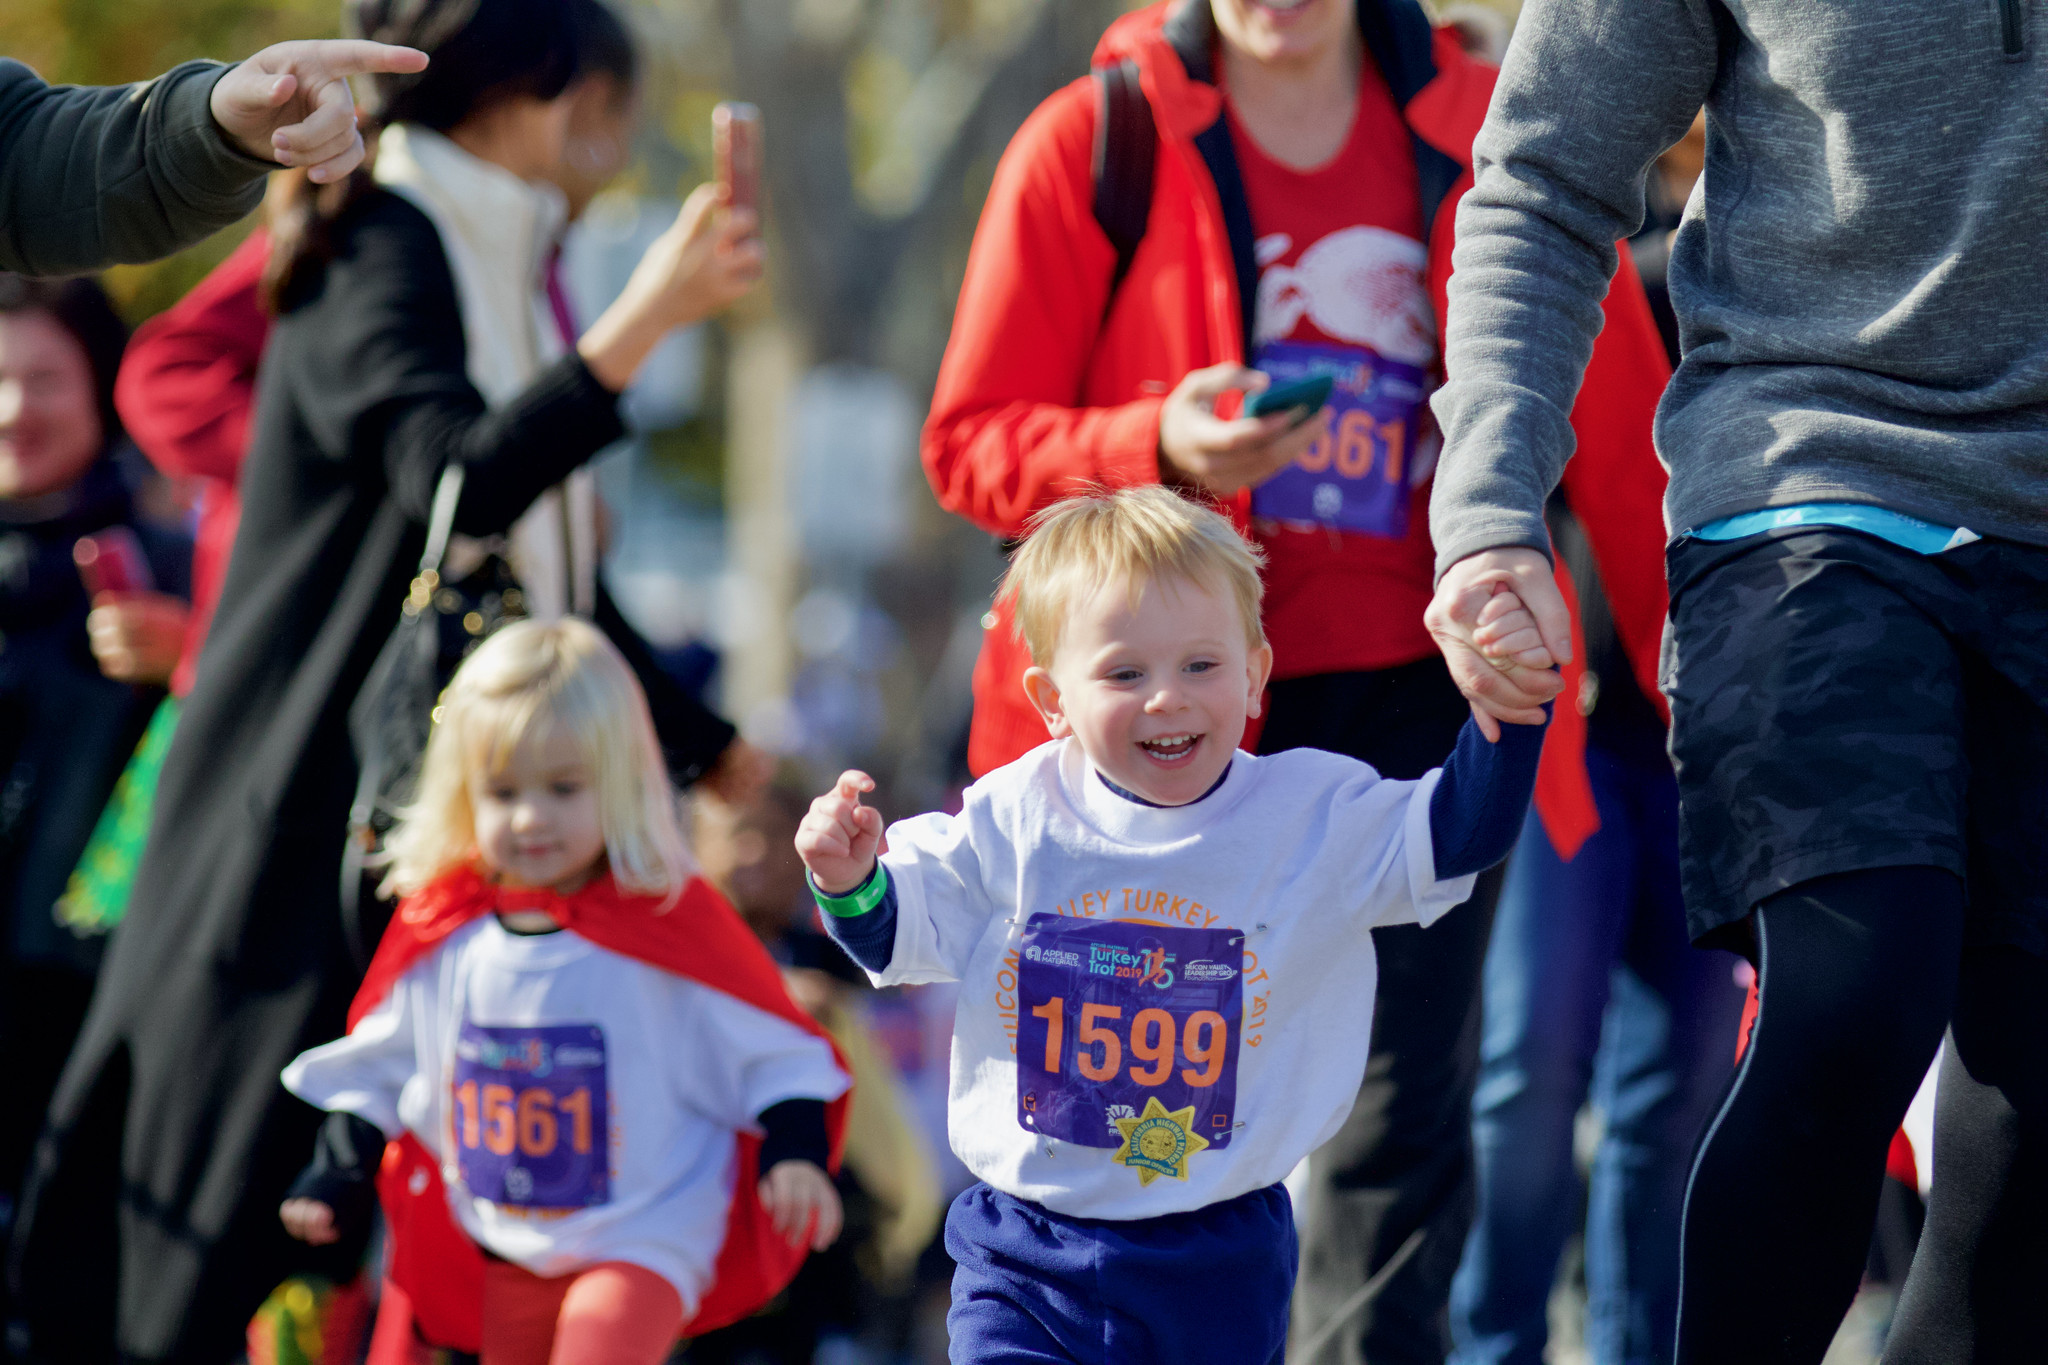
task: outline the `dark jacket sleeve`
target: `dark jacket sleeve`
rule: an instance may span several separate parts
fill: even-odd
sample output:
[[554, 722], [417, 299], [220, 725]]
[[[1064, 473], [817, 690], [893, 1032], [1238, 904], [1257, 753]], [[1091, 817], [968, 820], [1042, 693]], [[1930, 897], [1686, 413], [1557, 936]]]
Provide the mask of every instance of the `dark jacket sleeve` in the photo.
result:
[[772, 1105], [758, 1116], [764, 1135], [758, 1158], [758, 1170], [764, 1176], [783, 1160], [806, 1160], [824, 1170], [830, 1163], [830, 1143], [825, 1102], [813, 1099], [791, 1099]]
[[266, 172], [277, 168], [232, 146], [213, 119], [208, 105], [212, 87], [226, 68], [214, 62], [192, 62], [138, 85], [104, 88], [50, 87], [18, 61], [0, 61], [0, 268], [38, 276], [76, 273], [164, 257], [244, 217], [259, 204]]
[[475, 537], [502, 533], [545, 491], [623, 433], [615, 395], [601, 385], [574, 352], [539, 372], [524, 390], [496, 409], [489, 408], [466, 374], [466, 346], [455, 284], [437, 233], [423, 213], [394, 195], [376, 191], [336, 225], [337, 255], [313, 297], [279, 321], [267, 364], [284, 366], [305, 430], [317, 448], [368, 477], [379, 471], [395, 503], [415, 522], [425, 524], [439, 475], [451, 461], [467, 468], [455, 530]]
[[600, 580], [594, 615], [595, 623], [619, 649], [641, 683], [672, 779], [681, 787], [695, 782], [710, 770], [737, 734], [735, 728], [703, 705], [662, 668], [649, 645], [625, 618]]
[[336, 1232], [345, 1240], [365, 1234], [375, 1209], [375, 1176], [388, 1139], [378, 1127], [351, 1113], [337, 1112], [329, 1114], [318, 1131], [313, 1158], [286, 1192], [285, 1199], [308, 1198], [328, 1205], [333, 1212]]

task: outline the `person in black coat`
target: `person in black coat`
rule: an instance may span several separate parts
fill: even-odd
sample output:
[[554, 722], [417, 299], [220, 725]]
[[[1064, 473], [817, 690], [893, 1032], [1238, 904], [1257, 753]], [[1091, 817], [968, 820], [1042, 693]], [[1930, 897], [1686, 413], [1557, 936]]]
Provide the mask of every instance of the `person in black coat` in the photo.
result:
[[[140, 519], [113, 453], [122, 436], [110, 399], [126, 331], [97, 285], [82, 279], [53, 284], [0, 275], [0, 1050], [11, 1062], [7, 1102], [0, 1106], [0, 1231], [8, 1225], [43, 1109], [87, 1008], [103, 942], [60, 925], [56, 909], [114, 787], [158, 703], [182, 637], [190, 541]], [[87, 535], [128, 538], [155, 590], [129, 599], [169, 626], [114, 666], [96, 657], [88, 621], [92, 606], [72, 552]]]
[[[339, 1035], [361, 971], [344, 940], [336, 888], [357, 766], [347, 731], [348, 710], [400, 613], [440, 474], [451, 461], [466, 468], [455, 530], [479, 538], [504, 532], [539, 495], [622, 433], [615, 397], [664, 333], [717, 312], [752, 286], [762, 266], [750, 219], [701, 189], [645, 257], [624, 294], [567, 354], [494, 409], [468, 378], [460, 295], [435, 225], [415, 205], [360, 178], [327, 189], [309, 231], [280, 235], [282, 312], [265, 354], [243, 482], [243, 515], [220, 604], [159, 785], [156, 816], [127, 917], [110, 948], [100, 989], [53, 1102], [11, 1253], [23, 1309], [15, 1338], [39, 1358], [219, 1362], [235, 1357], [250, 1313], [285, 1273], [319, 1265], [283, 1232], [275, 1211], [310, 1149], [320, 1116], [282, 1091], [277, 1073], [297, 1052]], [[388, 116], [443, 127], [457, 143], [510, 147], [529, 157], [573, 71], [560, 6], [548, 0], [481, 0], [460, 30], [437, 45], [426, 76], [380, 87]], [[732, 732], [702, 716], [697, 765], [708, 762]], [[430, 2], [410, 9], [417, 32], [457, 5]], [[694, 744], [672, 728], [665, 740], [673, 756]]]

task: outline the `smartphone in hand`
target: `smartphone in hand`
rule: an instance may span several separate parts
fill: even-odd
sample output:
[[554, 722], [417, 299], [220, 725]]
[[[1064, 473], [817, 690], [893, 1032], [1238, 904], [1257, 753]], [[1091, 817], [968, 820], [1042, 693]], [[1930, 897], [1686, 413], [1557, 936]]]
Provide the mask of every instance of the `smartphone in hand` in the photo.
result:
[[750, 103], [722, 102], [713, 109], [714, 152], [717, 178], [731, 207], [760, 212], [762, 120], [759, 109]]
[[140, 541], [130, 528], [118, 525], [78, 539], [73, 545], [73, 559], [90, 598], [97, 598], [104, 593], [130, 593], [153, 591], [155, 584]]
[[1328, 402], [1334, 387], [1334, 378], [1326, 374], [1273, 386], [1251, 397], [1245, 405], [1246, 415], [1257, 418], [1292, 409], [1301, 409], [1304, 422]]

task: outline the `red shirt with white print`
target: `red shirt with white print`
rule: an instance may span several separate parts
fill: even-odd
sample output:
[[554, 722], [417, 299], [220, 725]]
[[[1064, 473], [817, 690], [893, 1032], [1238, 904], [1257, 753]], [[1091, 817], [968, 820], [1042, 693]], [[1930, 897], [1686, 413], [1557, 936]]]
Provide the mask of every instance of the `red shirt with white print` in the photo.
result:
[[[1231, 111], [1230, 126], [1253, 222], [1260, 275], [1251, 363], [1283, 379], [1291, 363], [1352, 365], [1376, 385], [1369, 409], [1346, 415], [1345, 383], [1333, 397], [1333, 432], [1293, 468], [1254, 494], [1253, 535], [1267, 552], [1265, 622], [1275, 653], [1275, 678], [1390, 667], [1431, 656], [1435, 650], [1421, 618], [1432, 592], [1432, 549], [1427, 526], [1428, 477], [1438, 440], [1425, 400], [1438, 375], [1438, 329], [1428, 294], [1420, 199], [1411, 134], [1375, 65], [1364, 61], [1356, 117], [1344, 146], [1328, 163], [1303, 172], [1264, 154]], [[1341, 463], [1354, 475], [1368, 458], [1373, 462], [1356, 484], [1381, 500], [1368, 530], [1341, 529], [1325, 516], [1335, 490], [1319, 485]], [[1291, 515], [1270, 515], [1277, 504]]]

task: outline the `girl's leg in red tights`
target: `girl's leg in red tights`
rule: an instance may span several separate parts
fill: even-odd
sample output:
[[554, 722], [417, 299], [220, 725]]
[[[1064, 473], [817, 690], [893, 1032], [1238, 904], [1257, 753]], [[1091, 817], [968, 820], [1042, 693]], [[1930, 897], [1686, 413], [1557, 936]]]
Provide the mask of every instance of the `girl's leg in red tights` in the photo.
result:
[[623, 1262], [603, 1263], [572, 1275], [543, 1279], [505, 1261], [487, 1262], [481, 1362], [485, 1365], [662, 1365], [677, 1340], [682, 1322], [682, 1302], [675, 1288], [663, 1277], [641, 1266]]

